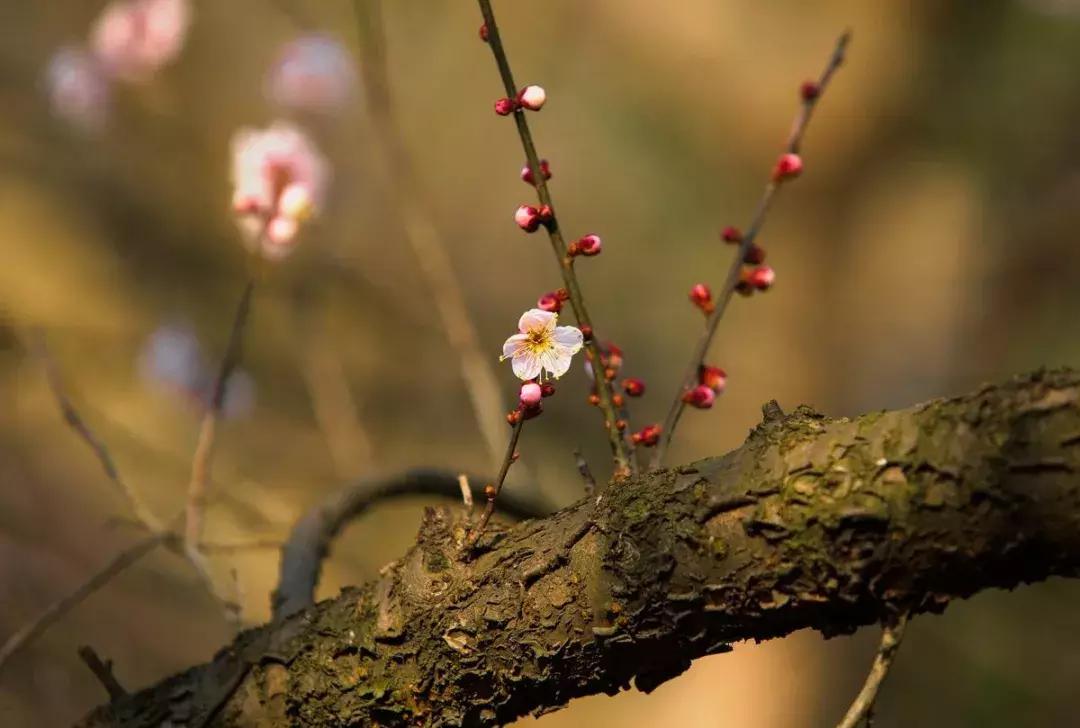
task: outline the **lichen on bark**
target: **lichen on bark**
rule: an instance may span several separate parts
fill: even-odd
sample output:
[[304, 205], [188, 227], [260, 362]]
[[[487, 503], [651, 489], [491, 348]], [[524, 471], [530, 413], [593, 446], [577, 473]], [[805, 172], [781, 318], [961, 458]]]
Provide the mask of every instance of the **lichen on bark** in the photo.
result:
[[658, 470], [616, 484], [549, 517], [488, 531], [473, 553], [461, 556], [464, 526], [448, 508], [427, 510], [414, 547], [373, 581], [274, 624], [245, 634], [210, 662], [93, 712], [83, 726], [158, 725], [164, 720], [191, 725], [282, 726], [499, 725], [525, 714], [556, 710], [574, 697], [635, 687], [648, 691], [685, 669], [694, 658], [726, 650], [732, 641], [778, 637], [807, 626], [833, 636], [882, 619], [890, 610], [939, 611], [950, 601], [989, 587], [1007, 587], [1056, 575], [1075, 576], [1080, 565], [1080, 374], [1066, 370], [1036, 373], [962, 397], [852, 419], [829, 419], [803, 406], [784, 416], [773, 406], [739, 449], [678, 468]]

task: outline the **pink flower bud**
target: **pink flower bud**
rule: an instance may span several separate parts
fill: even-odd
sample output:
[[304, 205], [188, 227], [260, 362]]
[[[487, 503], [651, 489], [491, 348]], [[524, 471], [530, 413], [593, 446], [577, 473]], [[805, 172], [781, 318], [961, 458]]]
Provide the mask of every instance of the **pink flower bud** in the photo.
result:
[[539, 211], [534, 206], [528, 205], [522, 205], [517, 208], [514, 217], [516, 224], [523, 230], [530, 233], [535, 231], [539, 228], [540, 222], [540, 218]]
[[479, 29], [479, 36], [482, 41], [486, 43], [489, 41], [489, 30], [487, 24], [483, 23]]
[[[521, 179], [527, 183], [535, 186], [535, 180], [531, 168], [526, 164], [521, 171]], [[551, 179], [552, 176], [549, 163], [547, 160], [540, 160], [539, 164], [542, 177], [545, 181]]]
[[707, 314], [712, 312], [714, 306], [711, 291], [706, 284], [698, 283], [691, 288], [689, 296], [690, 301], [697, 307]]
[[545, 224], [551, 222], [554, 218], [554, 213], [551, 206], [546, 204], [539, 207], [538, 214], [541, 222]]
[[535, 382], [531, 381], [523, 384], [520, 389], [519, 400], [524, 409], [530, 408], [534, 407], [540, 403], [542, 396], [542, 389], [540, 385]]
[[715, 401], [716, 393], [713, 389], [705, 385], [699, 385], [684, 393], [682, 400], [691, 406], [701, 409], [707, 409], [712, 407]]
[[538, 300], [537, 307], [542, 310], [557, 313], [562, 310], [562, 302], [555, 292], [544, 293]]
[[742, 241], [742, 233], [737, 227], [731, 226], [726, 226], [722, 232], [722, 239], [728, 243], [737, 243]]
[[518, 106], [513, 99], [503, 97], [497, 100], [494, 105], [495, 113], [501, 116], [506, 116], [512, 114]]
[[772, 178], [774, 182], [780, 182], [797, 177], [801, 174], [803, 167], [803, 163], [799, 154], [787, 153], [780, 156], [774, 168]]
[[764, 262], [766, 255], [765, 249], [753, 243], [743, 258], [744, 263], [752, 265], [759, 265]]
[[661, 427], [655, 424], [651, 424], [632, 434], [631, 439], [634, 444], [640, 445], [646, 447], [651, 447], [656, 445], [660, 439], [661, 431]]
[[768, 290], [773, 284], [775, 280], [775, 272], [770, 266], [759, 266], [751, 271], [748, 278], [748, 282], [755, 288], [762, 291]]
[[820, 94], [821, 89], [817, 82], [808, 80], [802, 83], [800, 87], [800, 96], [805, 101], [811, 101], [816, 99]]
[[643, 395], [645, 391], [645, 382], [639, 378], [627, 378], [622, 383], [622, 388], [628, 396], [635, 397], [639, 397]]
[[726, 373], [722, 368], [709, 365], [701, 365], [699, 369], [699, 380], [700, 384], [709, 388], [718, 394], [723, 392], [726, 387]]
[[589, 234], [576, 241], [576, 252], [582, 255], [591, 257], [599, 254], [602, 249], [602, 241], [600, 237], [594, 234]]
[[534, 111], [539, 111], [544, 105], [546, 101], [546, 92], [541, 86], [535, 85], [529, 85], [519, 91], [517, 96], [517, 100], [520, 105], [525, 108]]

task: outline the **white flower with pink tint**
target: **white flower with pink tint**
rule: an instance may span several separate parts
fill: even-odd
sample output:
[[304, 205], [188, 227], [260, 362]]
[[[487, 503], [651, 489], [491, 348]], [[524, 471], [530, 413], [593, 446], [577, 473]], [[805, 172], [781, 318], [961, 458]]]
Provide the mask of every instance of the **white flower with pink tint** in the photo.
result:
[[522, 380], [540, 379], [545, 372], [556, 378], [561, 377], [569, 369], [572, 357], [583, 347], [583, 334], [578, 328], [571, 326], [557, 326], [558, 314], [534, 308], [524, 313], [519, 320], [518, 333], [508, 338], [503, 346], [502, 360], [511, 359], [514, 374]]
[[90, 35], [90, 47], [109, 75], [128, 81], [142, 81], [178, 56], [183, 46], [191, 19], [190, 0], [114, 0], [104, 10], [92, 27]]
[[277, 104], [287, 108], [326, 113], [339, 109], [348, 101], [356, 85], [356, 69], [351, 55], [339, 41], [323, 34], [310, 34], [299, 37], [283, 46], [267, 77], [266, 90], [268, 97]]
[[284, 122], [278, 122], [265, 129], [242, 129], [234, 135], [232, 142], [232, 179], [234, 186], [233, 206], [251, 247], [268, 259], [279, 260], [291, 253], [301, 224], [321, 208], [329, 176], [328, 164], [309, 138], [295, 126]]
[[103, 127], [108, 115], [111, 95], [109, 82], [93, 57], [80, 49], [68, 47], [57, 51], [50, 62], [45, 75], [45, 83], [51, 107], [55, 114], [85, 131], [97, 131]]

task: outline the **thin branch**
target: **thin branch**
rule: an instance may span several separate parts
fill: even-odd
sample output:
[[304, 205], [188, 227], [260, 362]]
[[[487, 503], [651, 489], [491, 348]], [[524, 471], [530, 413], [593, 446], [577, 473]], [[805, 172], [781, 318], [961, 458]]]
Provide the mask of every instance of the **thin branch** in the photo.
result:
[[510, 467], [516, 459], [516, 449], [525, 420], [522, 415], [515, 422], [498, 475], [494, 483], [485, 486], [484, 492], [486, 499], [486, 504], [478, 523], [470, 532], [466, 540], [468, 546], [474, 545], [483, 533], [495, 509], [495, 503], [504, 483]]
[[48, 383], [66, 424], [87, 444], [98, 460], [105, 474], [125, 499], [134, 516], [153, 534], [162, 530], [162, 524], [152, 512], [134, 487], [121, 477], [113, 459], [106, 445], [90, 428], [74, 406], [64, 386], [56, 363], [49, 351], [43, 334], [36, 332], [31, 335], [30, 346], [32, 351], [42, 364]]
[[[202, 537], [204, 514], [218, 420], [225, 401], [228, 381], [240, 359], [242, 337], [249, 314], [255, 280], [249, 279], [244, 288], [233, 319], [225, 353], [211, 391], [211, 397], [201, 423], [196, 449], [193, 457], [191, 477], [189, 484], [185, 515], [184, 534], [185, 549], [192, 555], [196, 554]], [[193, 563], [198, 560], [192, 556]]]
[[157, 532], [149, 535], [119, 553], [97, 572], [71, 592], [56, 600], [31, 621], [12, 634], [0, 649], [0, 670], [16, 654], [84, 600], [110, 581], [114, 577], [136, 562], [172, 535], [167, 532]]
[[[600, 353], [595, 333], [574, 269], [574, 258], [567, 255], [567, 246], [561, 232], [551, 195], [540, 165], [540, 160], [523, 109], [517, 108], [513, 113], [514, 120], [537, 191], [540, 202], [551, 209], [551, 219], [546, 225], [551, 245], [560, 269], [564, 285], [570, 296], [569, 300], [579, 327], [586, 327], [594, 333], [585, 340], [586, 351], [597, 370], [595, 380], [600, 409], [603, 415], [615, 463], [614, 478], [621, 478], [636, 471], [636, 464], [629, 454], [627, 442], [622, 433], [616, 426], [618, 416], [613, 401], [612, 385], [599, 371]], [[487, 42], [495, 58], [507, 97], [513, 99], [518, 92], [496, 23], [490, 0], [477, 0], [487, 29]]]
[[283, 544], [281, 539], [269, 538], [265, 539], [255, 539], [246, 541], [224, 542], [203, 542], [200, 549], [204, 554], [213, 555], [221, 555], [255, 551], [280, 549]]
[[[700, 367], [704, 363], [719, 324], [740, 280], [740, 274], [745, 259], [761, 229], [776, 194], [783, 182], [770, 178], [759, 201], [750, 225], [743, 235], [737, 252], [730, 265], [724, 285], [717, 298], [714, 309], [708, 316], [702, 333], [693, 351], [689, 365], [663, 423], [661, 431], [661, 438], [650, 462], [650, 467], [655, 468], [660, 466], [669, 446], [675, 429], [686, 406], [683, 396], [686, 390], [694, 386]], [[844, 61], [851, 33], [846, 31], [839, 38], [828, 62], [817, 82], [816, 94], [805, 94], [785, 147], [786, 153], [797, 153], [814, 110], [833, 76]]]
[[592, 496], [596, 489], [596, 481], [587, 462], [579, 450], [575, 449], [574, 452], [576, 466], [578, 471], [582, 478], [586, 496]]
[[903, 612], [892, 622], [883, 626], [882, 637], [873, 664], [862, 688], [837, 728], [856, 728], [863, 720], [869, 727], [875, 701], [882, 685], [888, 675], [903, 638], [909, 618], [909, 612]]
[[81, 646], [78, 650], [79, 656], [107, 691], [111, 702], [124, 697], [129, 694], [118, 681], [113, 673], [111, 660], [102, 660], [93, 648], [89, 646]]
[[[279, 580], [272, 599], [273, 619], [278, 621], [313, 604], [322, 566], [334, 539], [343, 528], [376, 504], [392, 498], [414, 496], [432, 496], [453, 497], [461, 491], [458, 473], [427, 469], [417, 469], [389, 476], [360, 480], [325, 497], [298, 520], [282, 548]], [[497, 505], [500, 512], [516, 519], [537, 517], [554, 511], [554, 505], [540, 497], [534, 490], [521, 492], [511, 489], [502, 494]], [[488, 482], [484, 479], [471, 476], [469, 482]], [[473, 492], [474, 499], [481, 494]]]
[[458, 482], [461, 492], [466, 521], [471, 523], [474, 505], [473, 495], [467, 474], [463, 473], [458, 475]]
[[453, 268], [446, 241], [434, 221], [415, 171], [415, 166], [402, 137], [392, 109], [386, 62], [386, 45], [383, 27], [381, 0], [355, 0], [354, 4], [360, 38], [361, 70], [367, 92], [367, 107], [380, 140], [375, 149], [384, 156], [382, 168], [386, 175], [405, 238], [413, 253], [449, 342], [458, 357], [461, 375], [492, 465], [497, 467], [505, 427], [502, 415], [505, 407], [491, 363], [493, 357], [485, 355], [481, 349], [477, 331], [470, 317], [460, 283]]

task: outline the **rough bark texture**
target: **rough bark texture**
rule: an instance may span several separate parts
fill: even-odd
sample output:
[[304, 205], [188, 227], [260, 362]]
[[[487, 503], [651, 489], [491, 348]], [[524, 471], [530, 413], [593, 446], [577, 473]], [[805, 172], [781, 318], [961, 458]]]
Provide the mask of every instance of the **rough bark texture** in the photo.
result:
[[467, 562], [456, 553], [464, 531], [447, 510], [428, 510], [415, 547], [383, 572], [379, 580], [312, 607], [272, 627], [246, 633], [212, 661], [93, 712], [84, 726], [185, 724], [242, 726], [497, 725], [527, 713], [554, 710], [576, 696], [621, 690], [633, 682], [645, 692], [686, 669], [692, 658], [725, 650], [733, 640], [774, 638], [807, 626], [832, 636], [878, 621], [891, 606], [938, 612], [952, 599], [1055, 575], [1075, 576], [1080, 565], [1080, 373], [1037, 373], [957, 399], [935, 401], [909, 409], [834, 421], [803, 407], [784, 417], [774, 404], [743, 446], [729, 454], [622, 482], [549, 517], [487, 534]]

